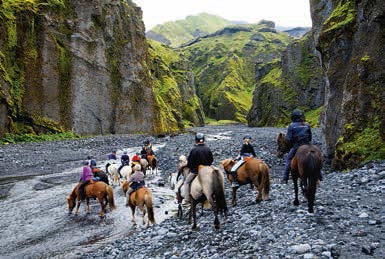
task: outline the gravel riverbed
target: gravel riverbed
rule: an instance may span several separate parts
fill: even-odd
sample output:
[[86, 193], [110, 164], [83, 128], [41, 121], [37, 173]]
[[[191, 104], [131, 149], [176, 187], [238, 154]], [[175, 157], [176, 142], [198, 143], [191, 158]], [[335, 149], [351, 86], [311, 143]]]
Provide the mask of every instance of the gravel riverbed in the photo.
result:
[[[189, 132], [172, 136], [153, 137], [144, 135], [101, 136], [78, 140], [10, 145], [1, 147], [0, 158], [0, 184], [3, 188], [0, 194], [3, 200], [7, 199], [16, 183], [26, 178], [57, 173], [70, 168], [79, 167], [81, 161], [89, 155], [94, 155], [98, 161], [105, 161], [106, 156], [111, 149], [139, 148], [144, 139], [150, 137], [155, 146], [159, 147], [156, 152], [163, 181], [176, 170], [179, 154], [187, 155], [194, 143], [194, 132], [203, 132], [206, 137], [206, 143], [213, 150], [215, 160], [214, 165], [219, 165], [221, 160], [236, 156], [244, 135], [251, 135], [257, 156], [265, 161], [271, 169], [271, 183], [270, 200], [255, 204], [255, 190], [251, 190], [249, 186], [242, 186], [238, 191], [236, 208], [230, 206], [231, 191], [227, 179], [225, 185], [229, 209], [227, 221], [221, 218], [221, 229], [215, 230], [213, 226], [213, 214], [211, 210], [204, 210], [202, 215], [198, 217], [198, 230], [192, 230], [186, 219], [176, 219], [171, 210], [163, 213], [168, 213], [168, 218], [161, 223], [148, 228], [141, 227], [127, 230], [127, 234], [120, 234], [115, 238], [96, 242], [84, 249], [73, 248], [75, 252], [66, 254], [72, 257], [145, 258], [336, 258], [385, 258], [385, 161], [370, 162], [360, 168], [347, 172], [337, 172], [330, 170], [328, 164], [324, 165], [324, 180], [317, 190], [314, 214], [308, 214], [306, 202], [300, 194], [301, 204], [297, 207], [292, 204], [294, 196], [293, 184], [279, 184], [279, 178], [284, 166], [284, 160], [276, 157], [275, 135], [285, 129], [273, 128], [251, 128], [241, 125], [194, 128]], [[314, 143], [321, 146], [319, 129], [314, 129]], [[43, 191], [58, 183], [47, 181], [39, 188]]]

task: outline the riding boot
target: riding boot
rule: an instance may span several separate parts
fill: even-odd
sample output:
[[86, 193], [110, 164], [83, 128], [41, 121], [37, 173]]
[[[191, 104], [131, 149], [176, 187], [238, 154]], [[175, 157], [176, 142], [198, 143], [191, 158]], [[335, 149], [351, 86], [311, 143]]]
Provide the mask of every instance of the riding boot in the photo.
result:
[[231, 186], [232, 188], [237, 187], [239, 187], [239, 183], [237, 179], [237, 173], [232, 171], [231, 174], [233, 176], [233, 180], [231, 184]]
[[129, 206], [129, 202], [130, 196], [135, 190], [133, 188], [129, 187], [128, 191], [127, 189], [126, 198], [126, 207]]
[[319, 173], [319, 180], [322, 181], [323, 181], [323, 175], [321, 170]]
[[185, 194], [184, 201], [187, 202], [191, 202], [191, 197], [190, 193], [191, 189], [191, 184], [197, 175], [198, 174], [191, 173], [186, 177], [185, 184]]
[[286, 184], [288, 183], [288, 181], [290, 170], [290, 162], [289, 164], [285, 166], [285, 170], [282, 175], [281, 181], [282, 185], [283, 183]]

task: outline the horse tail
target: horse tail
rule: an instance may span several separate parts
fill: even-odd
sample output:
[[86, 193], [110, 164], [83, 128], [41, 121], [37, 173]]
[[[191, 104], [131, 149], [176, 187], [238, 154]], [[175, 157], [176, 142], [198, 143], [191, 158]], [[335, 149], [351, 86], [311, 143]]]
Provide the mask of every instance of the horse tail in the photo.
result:
[[262, 173], [263, 187], [263, 196], [267, 198], [269, 198], [268, 197], [270, 190], [270, 175], [268, 166], [264, 163], [260, 163], [259, 168]]
[[153, 224], [155, 224], [154, 212], [152, 202], [152, 198], [151, 193], [147, 190], [144, 197], [145, 203], [147, 208], [148, 216], [148, 220]]
[[113, 190], [111, 186], [107, 185], [106, 187], [108, 202], [111, 210], [117, 209], [116, 208], [114, 200], [114, 197]]
[[213, 192], [215, 200], [216, 205], [219, 210], [226, 214], [227, 212], [227, 205], [224, 192], [224, 178], [221, 172], [218, 168], [213, 167], [213, 173], [214, 177], [213, 182]]
[[315, 150], [310, 150], [304, 164], [304, 171], [307, 178], [308, 176], [308, 188], [307, 192], [308, 206], [308, 211], [313, 214], [313, 209], [316, 191], [317, 185], [317, 181], [320, 173], [321, 167], [320, 160]]

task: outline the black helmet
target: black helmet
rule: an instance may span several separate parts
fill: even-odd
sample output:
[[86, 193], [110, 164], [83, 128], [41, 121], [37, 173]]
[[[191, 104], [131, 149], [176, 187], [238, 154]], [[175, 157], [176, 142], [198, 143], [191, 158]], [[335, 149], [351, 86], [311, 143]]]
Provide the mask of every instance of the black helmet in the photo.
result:
[[149, 145], [150, 143], [151, 142], [147, 139], [142, 143], [145, 145]]
[[251, 136], [249, 135], [247, 135], [243, 137], [243, 140], [247, 139], [251, 139]]
[[291, 116], [291, 120], [293, 121], [298, 120], [302, 120], [304, 119], [304, 115], [302, 111], [298, 109], [296, 109], [292, 111]]
[[204, 134], [202, 133], [196, 133], [195, 140], [197, 142], [204, 142]]

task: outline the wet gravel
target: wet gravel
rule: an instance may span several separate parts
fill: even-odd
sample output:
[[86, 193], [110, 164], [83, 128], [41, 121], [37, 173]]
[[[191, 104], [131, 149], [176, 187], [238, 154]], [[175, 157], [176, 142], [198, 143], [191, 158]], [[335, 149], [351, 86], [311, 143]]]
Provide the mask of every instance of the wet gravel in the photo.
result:
[[[334, 172], [325, 165], [324, 172], [324, 180], [317, 190], [314, 214], [307, 214], [307, 205], [300, 195], [301, 204], [297, 207], [292, 204], [294, 195], [291, 180], [287, 185], [279, 183], [279, 178], [285, 162], [275, 156], [275, 135], [284, 129], [272, 128], [250, 128], [240, 125], [196, 128], [186, 133], [173, 136], [151, 137], [154, 144], [160, 147], [156, 152], [163, 179], [176, 170], [179, 154], [187, 155], [193, 144], [193, 132], [199, 131], [205, 133], [207, 143], [213, 152], [216, 166], [223, 159], [236, 156], [244, 135], [248, 134], [252, 136], [257, 156], [264, 160], [271, 169], [271, 185], [270, 200], [255, 204], [255, 191], [248, 186], [241, 187], [238, 191], [238, 204], [235, 208], [230, 206], [231, 191], [226, 180], [226, 196], [228, 200], [229, 210], [227, 220], [221, 219], [221, 230], [215, 230], [213, 226], [213, 212], [205, 209], [198, 219], [198, 230], [192, 230], [186, 218], [178, 219], [169, 212], [170, 218], [152, 227], [135, 230], [127, 230], [127, 234], [103, 243], [95, 242], [94, 246], [86, 251], [71, 254], [71, 257], [96, 258], [104, 257], [113, 258], [276, 258], [385, 258], [385, 252], [385, 161], [371, 162], [358, 169], [347, 172]], [[125, 135], [123, 136], [108, 136], [77, 140], [15, 145], [1, 147], [0, 159], [0, 185], [4, 186], [1, 196], [6, 197], [13, 184], [21, 177], [57, 173], [69, 167], [77, 167], [86, 156], [92, 154], [99, 160], [104, 160], [107, 153], [113, 148], [122, 149], [130, 147], [139, 147], [147, 135]], [[319, 129], [314, 129], [314, 142], [321, 146]], [[54, 183], [48, 180], [36, 187], [44, 190]]]

